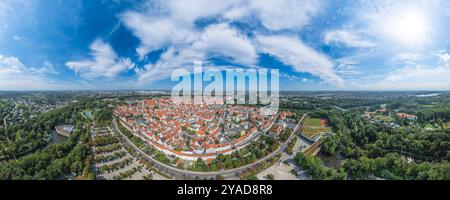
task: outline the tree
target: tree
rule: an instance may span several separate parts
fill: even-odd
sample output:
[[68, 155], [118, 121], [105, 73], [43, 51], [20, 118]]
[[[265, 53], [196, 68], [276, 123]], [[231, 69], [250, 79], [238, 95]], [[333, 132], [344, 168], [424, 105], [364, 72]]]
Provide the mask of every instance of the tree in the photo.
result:
[[270, 180], [274, 180], [274, 175], [272, 174], [267, 174], [266, 177], [266, 179]]
[[337, 149], [340, 143], [340, 138], [337, 134], [333, 134], [333, 135], [324, 139], [321, 148], [321, 153], [322, 153], [328, 156], [332, 156], [336, 154]]
[[89, 172], [87, 176], [87, 180], [95, 180], [96, 178], [93, 172]]

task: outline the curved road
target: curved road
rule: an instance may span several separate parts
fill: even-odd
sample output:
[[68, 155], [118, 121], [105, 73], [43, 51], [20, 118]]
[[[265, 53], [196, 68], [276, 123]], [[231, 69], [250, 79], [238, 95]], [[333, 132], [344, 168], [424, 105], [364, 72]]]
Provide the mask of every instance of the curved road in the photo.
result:
[[285, 143], [282, 143], [277, 150], [269, 154], [255, 162], [244, 166], [232, 169], [216, 171], [212, 172], [200, 172], [192, 171], [181, 169], [168, 165], [157, 160], [147, 154], [139, 148], [133, 143], [121, 132], [117, 126], [116, 118], [114, 116], [113, 122], [113, 126], [115, 131], [121, 135], [126, 141], [129, 145], [142, 155], [146, 160], [152, 163], [159, 169], [176, 177], [184, 179], [192, 179], [196, 178], [205, 179], [215, 179], [219, 174], [227, 178], [235, 178], [239, 177], [239, 173], [247, 170], [271, 158], [279, 153], [284, 151], [287, 146], [288, 142], [295, 136], [295, 132], [297, 132], [302, 125], [301, 124], [306, 116], [306, 113], [301, 120], [292, 134]]

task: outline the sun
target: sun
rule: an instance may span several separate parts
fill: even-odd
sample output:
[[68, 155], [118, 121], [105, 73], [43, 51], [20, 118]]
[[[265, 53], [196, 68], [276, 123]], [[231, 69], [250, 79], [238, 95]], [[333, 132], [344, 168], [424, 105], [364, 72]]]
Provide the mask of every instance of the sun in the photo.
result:
[[429, 35], [429, 25], [427, 21], [427, 17], [420, 10], [416, 9], [404, 9], [406, 10], [401, 10], [390, 16], [386, 21], [380, 23], [386, 23], [385, 30], [388, 36], [393, 40], [403, 45], [410, 46], [419, 46], [425, 43]]

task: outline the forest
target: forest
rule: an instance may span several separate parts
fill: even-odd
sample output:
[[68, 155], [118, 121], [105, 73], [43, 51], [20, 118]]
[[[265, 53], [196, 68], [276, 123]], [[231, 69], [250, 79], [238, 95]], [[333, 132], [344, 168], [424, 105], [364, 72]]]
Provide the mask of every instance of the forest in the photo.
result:
[[338, 154], [344, 158], [341, 164], [341, 169], [347, 172], [349, 178], [354, 179], [366, 179], [372, 177], [377, 177], [387, 179], [450, 179], [450, 140], [450, 130], [427, 131], [420, 129], [396, 129], [383, 125], [375, 125], [368, 122], [361, 116], [362, 112], [357, 110], [353, 110], [348, 112], [328, 111], [324, 111], [318, 114], [328, 119], [336, 134], [325, 139], [322, 148], [322, 154], [329, 156], [335, 156]]
[[15, 160], [6, 161], [0, 165], [0, 180], [49, 180], [61, 179], [65, 176], [71, 176], [73, 172], [75, 177], [82, 179], [95, 179], [95, 176], [92, 172], [90, 166], [92, 156], [89, 155], [89, 138], [88, 131], [82, 128], [81, 124], [79, 122], [74, 132], [66, 141], [59, 143], [52, 144], [40, 151], [27, 155]]
[[[90, 165], [93, 158], [90, 152], [89, 131], [90, 122], [81, 116], [80, 112], [85, 109], [106, 109], [105, 103], [90, 98], [86, 98], [74, 103], [42, 114], [30, 121], [22, 124], [15, 124], [7, 128], [6, 135], [0, 142], [0, 149], [1, 153], [4, 157], [0, 169], [0, 180], [17, 179], [66, 179], [70, 177], [80, 179], [95, 179], [95, 175], [92, 173]], [[64, 141], [57, 143], [52, 143], [49, 137], [55, 126], [64, 124], [75, 125], [72, 135]]]

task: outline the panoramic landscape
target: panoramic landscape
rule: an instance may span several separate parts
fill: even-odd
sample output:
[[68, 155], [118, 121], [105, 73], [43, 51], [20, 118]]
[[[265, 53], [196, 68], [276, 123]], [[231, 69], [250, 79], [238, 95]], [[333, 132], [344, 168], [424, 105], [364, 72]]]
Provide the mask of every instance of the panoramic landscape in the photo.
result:
[[221, 179], [302, 180], [390, 179], [423, 180], [449, 179], [450, 167], [450, 92], [280, 92], [280, 111], [275, 116], [264, 116], [258, 113], [258, 106], [228, 105], [175, 105], [170, 102], [170, 96], [162, 91], [132, 91], [128, 92], [111, 91], [93, 92], [1, 92], [1, 154], [0, 179], [20, 179], [123, 180]]
[[[424, 1], [266, 0], [135, 0], [88, 1], [42, 0], [28, 1], [0, 0], [0, 180], [300, 180], [450, 180], [450, 2], [440, 0]], [[272, 192], [271, 184], [256, 192]]]

